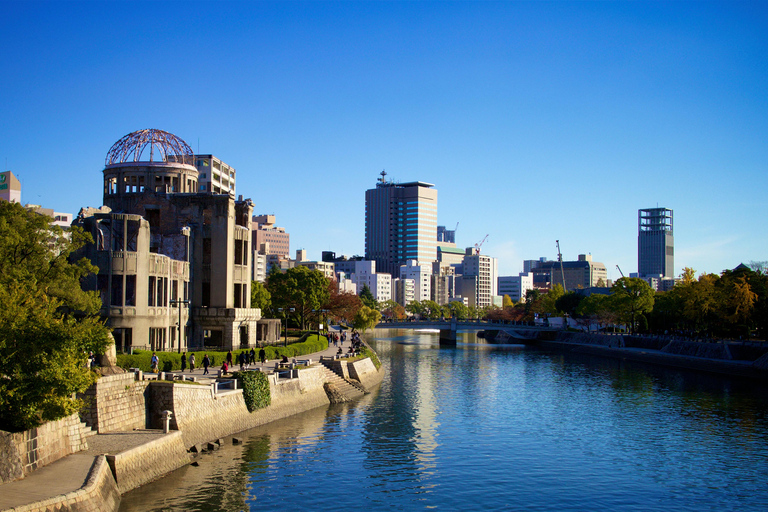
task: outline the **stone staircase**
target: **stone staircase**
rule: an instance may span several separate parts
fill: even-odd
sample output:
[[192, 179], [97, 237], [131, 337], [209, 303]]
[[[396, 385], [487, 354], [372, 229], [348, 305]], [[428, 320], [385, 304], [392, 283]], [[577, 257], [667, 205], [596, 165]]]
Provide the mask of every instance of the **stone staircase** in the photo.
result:
[[85, 421], [80, 421], [80, 428], [82, 432], [84, 438], [89, 438], [93, 436], [97, 435], [98, 432], [92, 429], [92, 427], [87, 425]]
[[363, 396], [365, 392], [359, 383], [353, 383], [342, 378], [323, 364], [320, 367], [322, 370], [324, 381], [332, 386], [344, 399], [343, 401], [348, 401]]

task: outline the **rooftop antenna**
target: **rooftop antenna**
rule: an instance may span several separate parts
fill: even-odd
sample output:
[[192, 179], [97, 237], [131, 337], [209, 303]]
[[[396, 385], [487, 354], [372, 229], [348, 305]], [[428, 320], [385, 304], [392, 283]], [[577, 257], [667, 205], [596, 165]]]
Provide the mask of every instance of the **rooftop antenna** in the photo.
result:
[[381, 174], [380, 172], [381, 177], [380, 179], [381, 183], [386, 183], [386, 178], [385, 178], [387, 174], [385, 170], [382, 170]]
[[556, 240], [556, 243], [558, 251], [558, 259], [560, 263], [561, 272], [563, 288], [564, 292], [568, 293], [567, 292], [565, 281], [563, 263], [562, 255], [560, 250], [559, 241], [560, 240]]

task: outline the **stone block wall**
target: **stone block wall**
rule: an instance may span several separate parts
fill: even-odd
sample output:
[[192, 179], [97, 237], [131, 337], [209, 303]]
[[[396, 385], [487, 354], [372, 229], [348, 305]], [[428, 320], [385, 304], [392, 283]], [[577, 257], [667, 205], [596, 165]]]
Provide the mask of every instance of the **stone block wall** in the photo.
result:
[[172, 432], [167, 435], [118, 454], [105, 456], [116, 481], [118, 490], [122, 494], [163, 476], [191, 461], [191, 457], [186, 448], [181, 432]]
[[16, 433], [0, 432], [0, 482], [6, 482], [20, 479], [37, 469], [78, 451], [87, 449], [87, 441], [77, 414], [73, 414], [65, 418], [44, 424], [39, 427], [22, 432]]
[[241, 390], [212, 394], [211, 387], [173, 382], [154, 382], [150, 384], [152, 406], [150, 413], [153, 428], [161, 428], [160, 419], [163, 410], [172, 410], [171, 429], [181, 430], [186, 447], [224, 437], [260, 425], [330, 403], [323, 387], [324, 382], [320, 368], [311, 368], [299, 371], [299, 377], [294, 379], [277, 379], [270, 375], [271, 405], [249, 414]]
[[370, 358], [367, 358], [346, 364], [351, 379], [355, 379], [359, 382], [368, 390], [382, 382], [383, 376], [383, 372], [378, 371]]
[[147, 410], [145, 396], [148, 381], [137, 381], [134, 373], [124, 373], [120, 374], [103, 376], [80, 397], [86, 401], [87, 407], [81, 415], [84, 422], [99, 433], [147, 428]]

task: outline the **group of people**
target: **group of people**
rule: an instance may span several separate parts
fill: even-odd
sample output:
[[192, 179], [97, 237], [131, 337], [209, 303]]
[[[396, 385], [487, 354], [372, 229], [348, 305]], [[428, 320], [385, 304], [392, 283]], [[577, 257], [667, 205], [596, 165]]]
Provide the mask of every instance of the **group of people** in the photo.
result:
[[[248, 369], [249, 365], [255, 363], [257, 355], [255, 349], [251, 348], [250, 352], [244, 350], [236, 357], [242, 371]], [[190, 371], [194, 371], [196, 362], [194, 353], [191, 353], [188, 357], [185, 351], [181, 357], [181, 372], [186, 371], [188, 361]], [[227, 354], [225, 360], [222, 365], [222, 373], [227, 373], [231, 370], [233, 363], [233, 355], [231, 349]], [[205, 353], [202, 361], [203, 375], [209, 374], [209, 367], [213, 366], [214, 362], [212, 357]], [[154, 352], [151, 361], [153, 371], [157, 371], [159, 364], [159, 360]], [[263, 347], [259, 350], [258, 357], [262, 363], [266, 362], [266, 352]]]
[[[353, 330], [350, 338], [351, 342], [348, 351], [349, 354], [353, 354], [359, 351], [362, 346], [362, 342], [358, 332]], [[334, 346], [338, 346], [337, 355], [343, 355], [343, 349], [342, 347], [344, 342], [347, 338], [347, 332], [342, 332], [340, 336], [339, 333], [334, 333], [331, 338], [333, 342]]]

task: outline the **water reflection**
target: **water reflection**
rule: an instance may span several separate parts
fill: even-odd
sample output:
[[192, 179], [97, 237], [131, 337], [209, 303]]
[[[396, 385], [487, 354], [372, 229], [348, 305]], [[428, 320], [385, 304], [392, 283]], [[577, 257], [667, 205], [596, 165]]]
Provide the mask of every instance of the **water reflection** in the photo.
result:
[[122, 510], [271, 510], [297, 506], [315, 510], [365, 507], [371, 510], [401, 509], [566, 510], [618, 509], [623, 510], [761, 510], [768, 507], [764, 486], [768, 473], [768, 396], [764, 385], [586, 355], [543, 351], [512, 345], [490, 345], [468, 333], [455, 348], [440, 348], [438, 335], [383, 331], [372, 342], [388, 372], [380, 388], [356, 402], [322, 408], [261, 427], [242, 435], [246, 442], [200, 458], [200, 468], [185, 468], [124, 498]]

